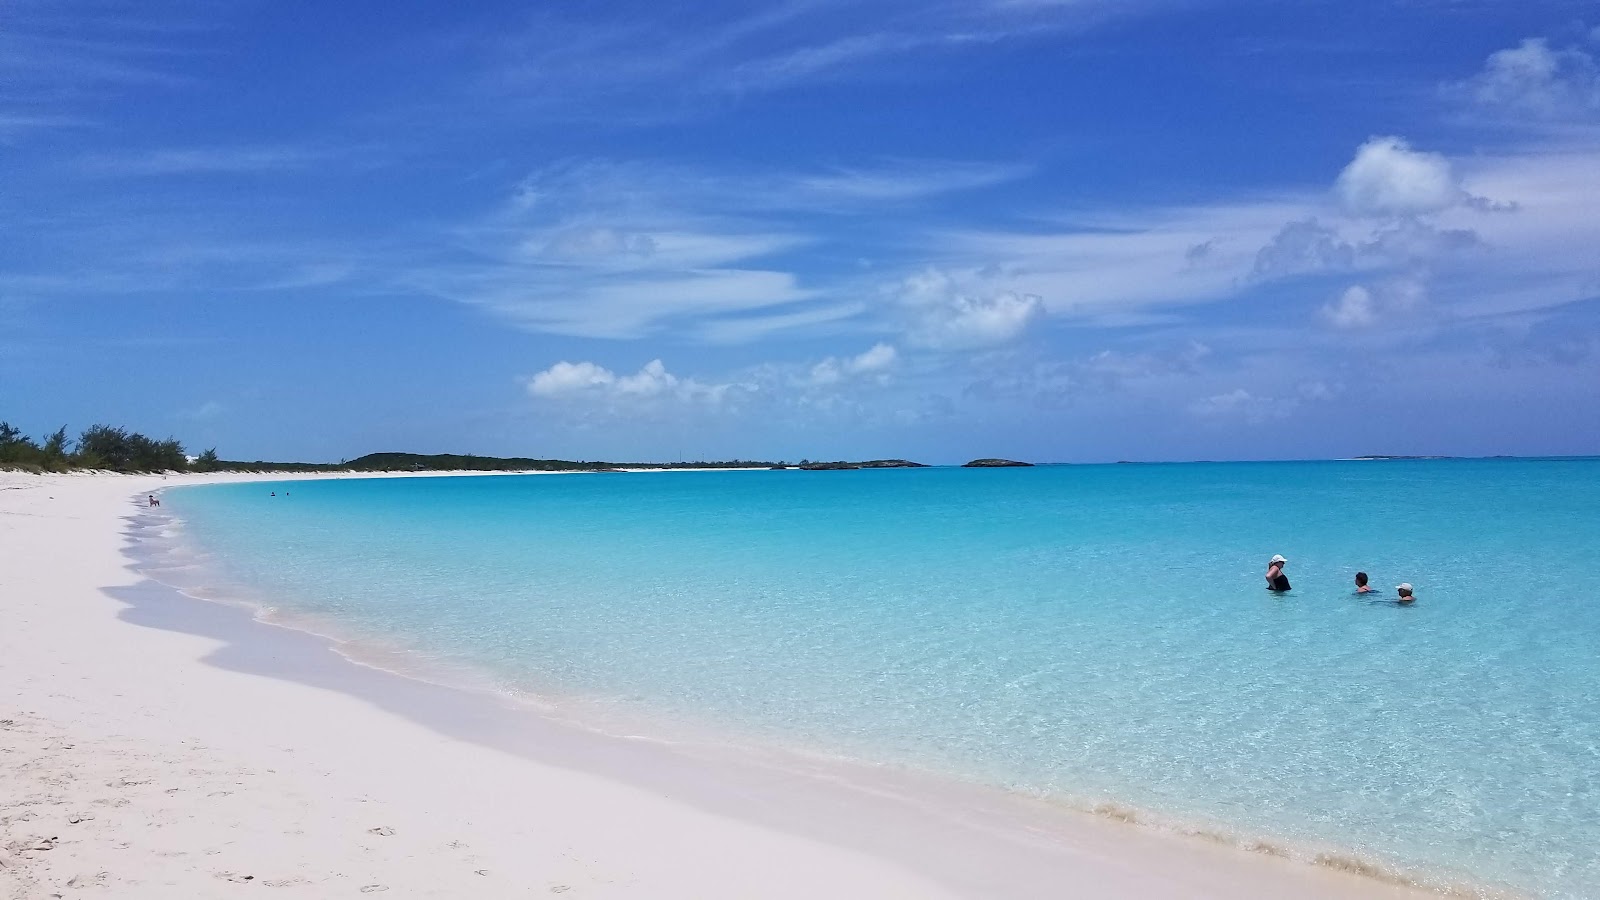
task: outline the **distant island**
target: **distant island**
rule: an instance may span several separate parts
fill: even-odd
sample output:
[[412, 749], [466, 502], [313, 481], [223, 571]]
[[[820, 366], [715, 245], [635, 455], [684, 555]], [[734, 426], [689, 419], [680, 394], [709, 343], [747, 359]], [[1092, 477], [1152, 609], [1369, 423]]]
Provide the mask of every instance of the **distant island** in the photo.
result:
[[1399, 460], [1433, 460], [1452, 459], [1456, 457], [1431, 455], [1376, 455], [1351, 456], [1351, 461], [1376, 461]]
[[804, 461], [793, 468], [808, 471], [825, 471], [896, 468], [923, 468], [925, 464], [902, 459], [879, 459], [857, 462], [836, 461], [832, 462], [818, 462]]
[[981, 458], [965, 463], [963, 467], [972, 468], [1028, 467], [1034, 466], [1032, 463], [996, 458]]

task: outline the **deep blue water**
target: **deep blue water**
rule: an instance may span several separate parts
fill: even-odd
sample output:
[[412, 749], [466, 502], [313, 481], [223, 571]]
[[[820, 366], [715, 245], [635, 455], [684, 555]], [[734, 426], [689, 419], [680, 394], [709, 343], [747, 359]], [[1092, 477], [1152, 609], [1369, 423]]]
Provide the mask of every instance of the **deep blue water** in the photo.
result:
[[[1107, 800], [1170, 817], [1293, 843], [1336, 846], [1370, 858], [1555, 896], [1600, 894], [1600, 461], [1455, 460], [1048, 467], [1029, 469], [607, 474], [304, 482], [183, 488], [165, 506], [229, 575], [284, 608], [491, 673], [503, 684], [719, 727], [773, 742], [925, 768], [1085, 804]], [[1409, 608], [1354, 597], [1351, 578], [1361, 568], [1386, 599], [1402, 580], [1416, 584], [1418, 601]], [[1281, 597], [1264, 590], [1263, 570], [1272, 553], [1286, 554], [1295, 590]]]

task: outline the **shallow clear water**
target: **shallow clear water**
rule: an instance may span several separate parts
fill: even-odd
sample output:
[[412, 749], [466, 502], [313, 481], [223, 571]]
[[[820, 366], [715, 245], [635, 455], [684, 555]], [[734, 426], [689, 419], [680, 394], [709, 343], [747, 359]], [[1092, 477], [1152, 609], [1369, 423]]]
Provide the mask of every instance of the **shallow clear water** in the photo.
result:
[[[1078, 801], [1103, 799], [1259, 836], [1328, 845], [1426, 870], [1555, 895], [1594, 895], [1600, 880], [1600, 461], [1490, 460], [1090, 466], [1023, 469], [618, 474], [304, 482], [183, 488], [166, 505], [231, 575], [286, 608], [494, 673], [504, 684], [580, 697], [803, 747], [916, 766]], [[1357, 599], [1350, 579], [1363, 568], [1386, 599], [1401, 580], [1418, 586], [1414, 607]], [[1290, 557], [1291, 594], [1267, 593], [1261, 573], [1273, 552]]]

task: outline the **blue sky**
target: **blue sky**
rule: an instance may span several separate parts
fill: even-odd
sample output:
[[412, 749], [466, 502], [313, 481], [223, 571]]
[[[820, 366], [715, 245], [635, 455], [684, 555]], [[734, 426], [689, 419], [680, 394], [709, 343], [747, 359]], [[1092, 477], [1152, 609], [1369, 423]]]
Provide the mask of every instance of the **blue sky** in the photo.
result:
[[909, 457], [942, 463], [991, 454], [1052, 461], [1330, 457], [1365, 453], [1594, 454], [1600, 420], [1600, 11], [1590, 2], [1255, 2], [1043, 0], [597, 4], [14, 0], [0, 7], [0, 416], [34, 433], [108, 420], [242, 458], [334, 460], [380, 449], [622, 459]]

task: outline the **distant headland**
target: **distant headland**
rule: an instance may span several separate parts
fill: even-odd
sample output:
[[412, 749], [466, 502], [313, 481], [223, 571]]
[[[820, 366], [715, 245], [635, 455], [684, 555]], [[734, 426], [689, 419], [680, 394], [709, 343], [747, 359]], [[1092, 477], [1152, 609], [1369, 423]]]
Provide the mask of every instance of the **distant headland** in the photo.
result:
[[[819, 471], [927, 468], [926, 464], [905, 459], [885, 458], [856, 461], [782, 461], [735, 459], [714, 461], [628, 462], [522, 457], [500, 457], [469, 454], [424, 454], [401, 452], [379, 452], [331, 463], [222, 459], [214, 448], [191, 456], [176, 438], [159, 440], [119, 427], [96, 425], [71, 438], [64, 427], [42, 439], [31, 438], [6, 422], [0, 421], [0, 468], [42, 473], [82, 470], [124, 472], [362, 473], [367, 472], [616, 472], [634, 470], [719, 469], [757, 469]], [[1000, 458], [980, 458], [964, 464], [970, 468], [1021, 467], [1033, 464]]]

